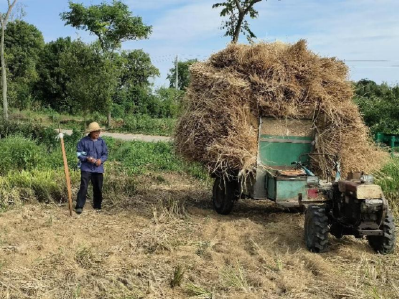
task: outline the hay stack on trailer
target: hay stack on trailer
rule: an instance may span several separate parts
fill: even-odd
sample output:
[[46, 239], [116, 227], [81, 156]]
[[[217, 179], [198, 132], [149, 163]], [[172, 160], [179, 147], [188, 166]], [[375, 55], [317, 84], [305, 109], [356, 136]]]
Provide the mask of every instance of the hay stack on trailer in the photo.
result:
[[209, 172], [221, 176], [254, 174], [256, 166], [258, 143], [259, 117], [266, 116], [281, 119], [310, 119], [315, 135], [314, 152], [326, 154], [312, 156], [312, 168], [318, 175], [331, 176], [337, 156], [339, 158], [344, 175], [350, 172], [361, 171], [370, 172], [378, 169], [387, 158], [387, 154], [376, 147], [370, 139], [368, 130], [363, 122], [357, 106], [352, 102], [353, 92], [348, 77], [348, 68], [343, 62], [333, 58], [324, 58], [308, 50], [304, 39], [295, 44], [271, 43], [262, 43], [254, 45], [230, 45], [225, 49], [211, 56], [208, 61], [194, 64], [191, 68], [191, 84], [188, 89], [185, 101], [185, 111], [177, 125], [175, 141], [178, 153], [190, 161], [197, 161], [206, 166]]

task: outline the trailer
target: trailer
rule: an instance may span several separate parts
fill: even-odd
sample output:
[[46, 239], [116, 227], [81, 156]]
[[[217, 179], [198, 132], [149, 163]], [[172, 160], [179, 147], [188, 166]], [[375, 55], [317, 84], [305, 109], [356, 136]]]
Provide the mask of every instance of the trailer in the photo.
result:
[[308, 249], [313, 252], [322, 252], [327, 250], [328, 244], [328, 232], [340, 239], [344, 235], [353, 235], [358, 238], [366, 237], [374, 250], [384, 254], [391, 253], [394, 248], [396, 235], [393, 217], [380, 186], [373, 184], [373, 176], [361, 173], [353, 173], [345, 180], [341, 180], [340, 164], [338, 158], [335, 167], [335, 178], [321, 178], [313, 173], [310, 167], [310, 161], [313, 155], [326, 155], [313, 151], [315, 135], [313, 128], [312, 120], [304, 119], [279, 119], [268, 117], [261, 117], [259, 121], [258, 152], [255, 176], [249, 176], [243, 183], [239, 178], [238, 172], [232, 171], [233, 176], [227, 178], [216, 176], [213, 188], [213, 206], [219, 214], [229, 214], [232, 210], [236, 201], [244, 197], [256, 200], [271, 200], [281, 207], [306, 209], [305, 224], [305, 242]]

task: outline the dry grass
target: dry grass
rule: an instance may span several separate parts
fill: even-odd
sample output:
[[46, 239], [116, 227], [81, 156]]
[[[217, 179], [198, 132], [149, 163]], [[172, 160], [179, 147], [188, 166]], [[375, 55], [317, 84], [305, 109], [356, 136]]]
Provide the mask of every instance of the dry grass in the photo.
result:
[[211, 56], [208, 62], [194, 64], [191, 68], [191, 84], [187, 91], [185, 103], [186, 110], [178, 122], [175, 139], [178, 152], [191, 161], [198, 161], [207, 167], [210, 173], [220, 173], [224, 175], [254, 173], [257, 153], [258, 121], [259, 116], [268, 116], [277, 118], [292, 119], [307, 118], [312, 120], [312, 127], [315, 132], [315, 151], [326, 155], [313, 156], [313, 170], [324, 177], [333, 176], [334, 162], [338, 156], [344, 174], [353, 171], [371, 172], [380, 168], [388, 158], [387, 154], [377, 149], [370, 140], [368, 130], [364, 124], [357, 107], [352, 101], [353, 92], [348, 77], [348, 68], [343, 62], [333, 58], [323, 58], [308, 50], [304, 39], [292, 45], [279, 43], [263, 43], [252, 45], [230, 45], [225, 49]]
[[330, 236], [330, 252], [322, 254], [312, 254], [305, 249], [303, 241], [303, 215], [286, 213], [269, 202], [245, 200], [240, 202], [231, 216], [218, 216], [212, 209], [210, 187], [177, 174], [164, 174], [165, 182], [160, 182], [148, 176], [137, 179], [137, 193], [121, 202], [105, 200], [105, 210], [100, 213], [93, 211], [88, 203], [82, 215], [69, 218], [66, 206], [48, 205], [25, 205], [1, 213], [0, 234], [0, 297], [5, 298], [243, 298], [399, 298], [398, 246], [394, 254], [386, 256], [377, 255], [370, 249], [367, 242], [349, 237], [337, 240]]

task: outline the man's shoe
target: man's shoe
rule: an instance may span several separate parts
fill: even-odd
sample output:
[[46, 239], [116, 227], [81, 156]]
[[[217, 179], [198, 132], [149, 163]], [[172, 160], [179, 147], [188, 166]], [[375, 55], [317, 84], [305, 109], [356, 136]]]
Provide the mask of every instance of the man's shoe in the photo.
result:
[[78, 215], [82, 213], [83, 211], [83, 209], [81, 208], [76, 208], [75, 211]]
[[101, 212], [102, 209], [97, 207], [94, 207], [94, 210], [97, 212]]

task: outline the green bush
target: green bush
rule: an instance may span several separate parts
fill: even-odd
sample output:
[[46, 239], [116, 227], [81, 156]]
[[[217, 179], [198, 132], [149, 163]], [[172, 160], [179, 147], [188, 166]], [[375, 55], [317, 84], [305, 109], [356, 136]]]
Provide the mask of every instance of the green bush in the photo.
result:
[[5, 174], [11, 171], [31, 170], [37, 167], [43, 163], [46, 154], [46, 150], [42, 147], [38, 146], [35, 142], [29, 139], [19, 136], [15, 136], [13, 137], [9, 137], [5, 139], [0, 139], [0, 174]]
[[391, 206], [393, 211], [397, 214], [399, 206], [399, 158], [393, 158], [390, 162], [383, 167], [380, 171], [375, 174], [375, 183], [381, 186], [383, 191]]
[[204, 180], [208, 178], [208, 174], [206, 172], [200, 165], [186, 162], [175, 155], [173, 144], [164, 142], [151, 143], [138, 141], [134, 141], [132, 142], [125, 142], [115, 152], [112, 157], [115, 160], [121, 162], [123, 166], [127, 169], [130, 174], [137, 174], [144, 173], [147, 171], [173, 171], [182, 173], [186, 173], [196, 178]]

